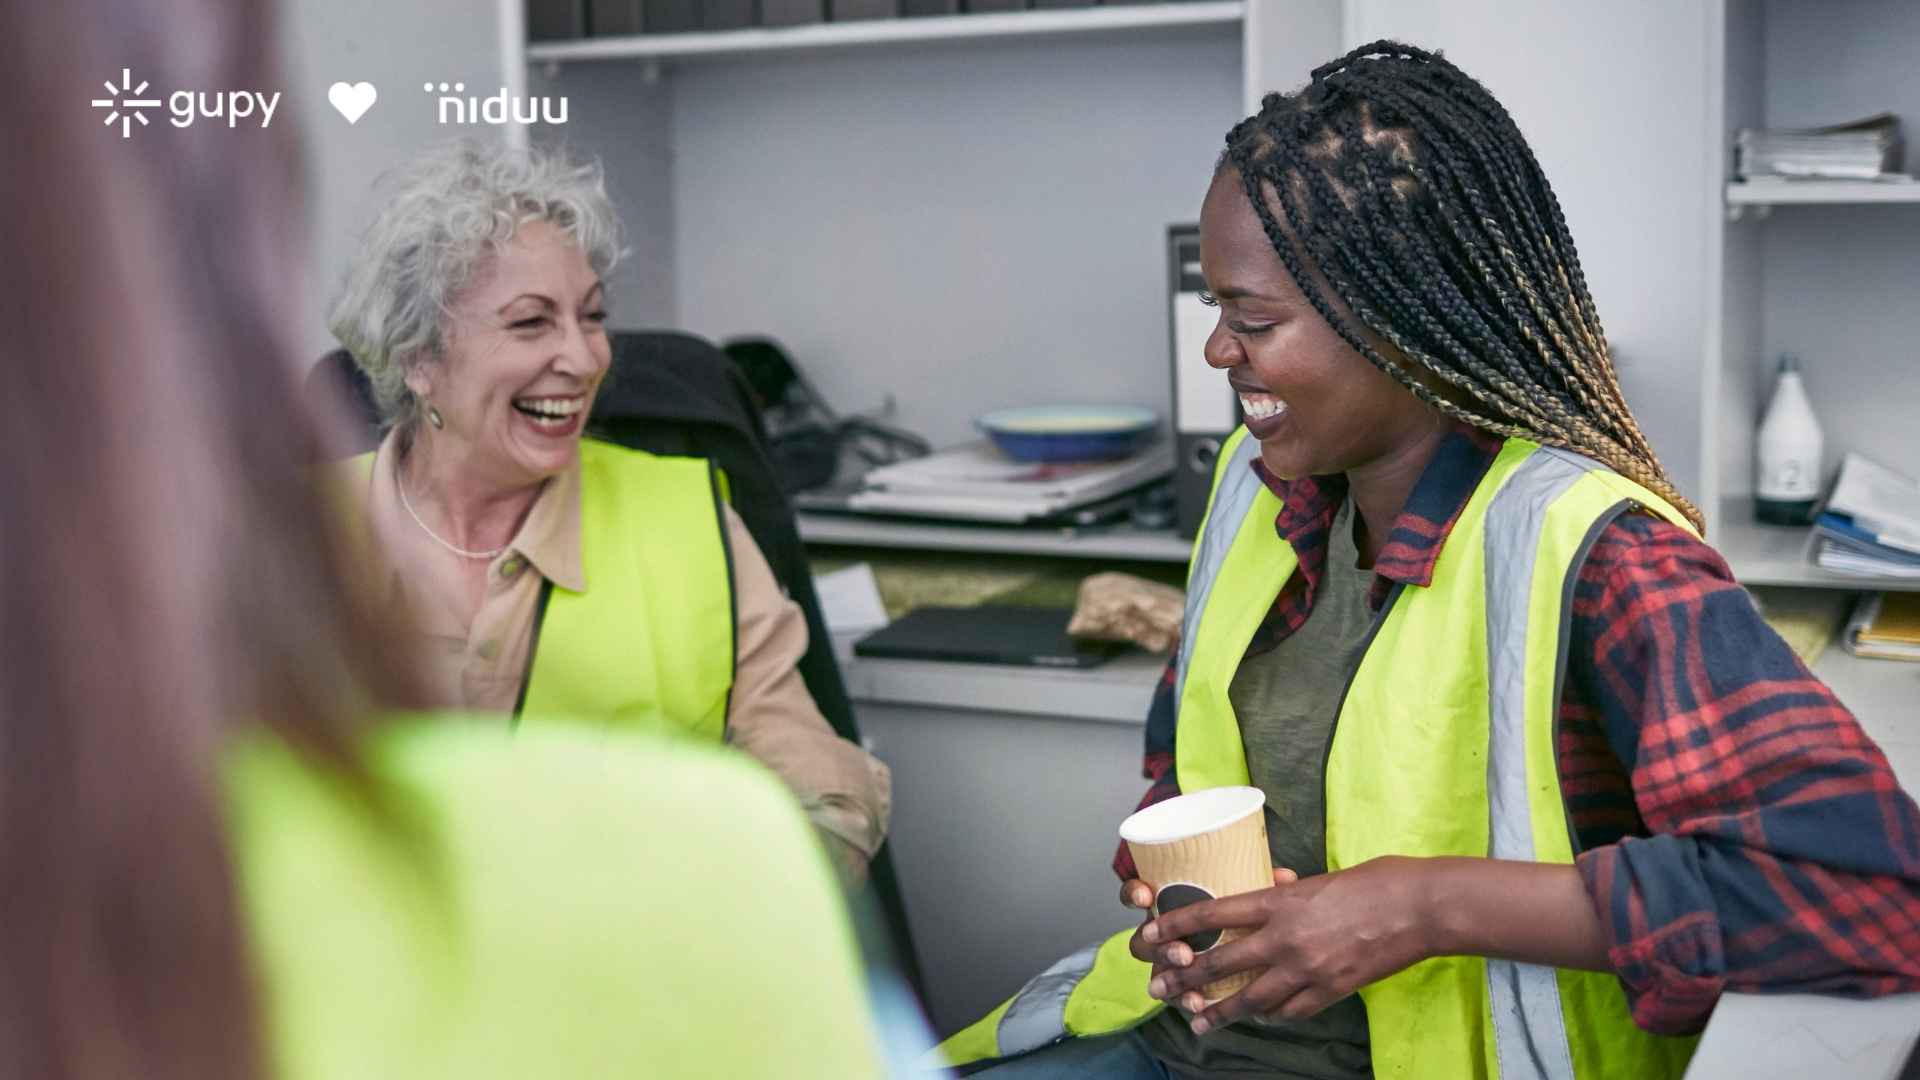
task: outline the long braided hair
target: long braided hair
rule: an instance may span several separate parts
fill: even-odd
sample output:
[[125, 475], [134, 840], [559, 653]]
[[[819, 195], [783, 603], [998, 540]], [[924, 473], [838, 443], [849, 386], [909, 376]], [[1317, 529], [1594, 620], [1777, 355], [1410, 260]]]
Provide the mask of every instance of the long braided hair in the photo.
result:
[[[1377, 41], [1315, 70], [1309, 85], [1295, 94], [1268, 94], [1259, 112], [1232, 128], [1219, 168], [1237, 173], [1270, 241], [1304, 295], [1349, 345], [1432, 407], [1475, 428], [1580, 452], [1652, 490], [1701, 528], [1701, 513], [1677, 491], [1624, 401], [1596, 310], [1560, 205], [1528, 144], [1511, 117], [1485, 87], [1439, 55], [1391, 41]], [[1390, 359], [1375, 346], [1382, 339], [1406, 358], [1406, 364]], [[1409, 364], [1437, 378], [1422, 380]]]

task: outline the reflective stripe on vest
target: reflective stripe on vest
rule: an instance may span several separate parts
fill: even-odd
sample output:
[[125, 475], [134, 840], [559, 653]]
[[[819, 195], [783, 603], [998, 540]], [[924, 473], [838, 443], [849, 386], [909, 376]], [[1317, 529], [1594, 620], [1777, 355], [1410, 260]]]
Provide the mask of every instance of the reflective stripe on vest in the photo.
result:
[[928, 1071], [1023, 1053], [1072, 1037], [1094, 1037], [1130, 1030], [1165, 1006], [1146, 993], [1151, 967], [1131, 957], [1129, 929], [1065, 958], [1029, 982], [1014, 997], [928, 1052], [921, 1064]]
[[[567, 717], [612, 725], [672, 729], [715, 741], [722, 739], [733, 680], [737, 622], [718, 474], [705, 459], [658, 456], [591, 439], [580, 440], [582, 593], [545, 583], [517, 714], [546, 717]], [[374, 454], [356, 457], [351, 464], [370, 476]]]
[[[1490, 720], [1487, 775], [1491, 858], [1535, 861], [1526, 761], [1526, 657], [1511, 645], [1524, 642], [1539, 541], [1545, 528], [1547, 508], [1582, 476], [1599, 467], [1591, 460], [1556, 450], [1543, 450], [1528, 457], [1501, 488], [1489, 508], [1485, 533], [1485, 593]], [[1575, 1075], [1556, 975], [1553, 967], [1489, 958], [1485, 965], [1500, 1073], [1503, 1080], [1573, 1080]]]
[[1056, 1042], [1066, 1030], [1065, 1013], [1071, 992], [1093, 968], [1098, 945], [1091, 945], [1060, 961], [1025, 985], [1008, 1006], [996, 1026], [996, 1041], [1002, 1055], [1023, 1053]]
[[1190, 562], [1179, 654], [1175, 702], [1183, 700], [1187, 672], [1197, 635], [1195, 631], [1237, 532], [1237, 524], [1246, 520], [1249, 507], [1264, 488], [1250, 466], [1259, 449], [1258, 441], [1243, 437], [1220, 455], [1215, 485]]

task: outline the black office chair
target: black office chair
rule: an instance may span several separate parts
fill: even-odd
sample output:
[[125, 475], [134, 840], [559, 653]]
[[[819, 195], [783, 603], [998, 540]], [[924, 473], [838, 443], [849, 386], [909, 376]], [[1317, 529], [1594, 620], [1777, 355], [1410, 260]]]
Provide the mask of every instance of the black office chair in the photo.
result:
[[[702, 457], [714, 462], [727, 476], [730, 501], [768, 561], [777, 580], [806, 616], [810, 645], [797, 666], [818, 708], [838, 734], [857, 743], [861, 741], [851, 702], [837, 664], [792, 509], [767, 451], [764, 427], [747, 379], [721, 349], [697, 336], [671, 331], [613, 333], [613, 362], [588, 419], [587, 433], [610, 442], [662, 455]], [[855, 897], [856, 908], [875, 905], [887, 932], [875, 935], [872, 917], [856, 919], [869, 958], [895, 967], [924, 1002], [924, 987], [889, 850], [884, 845], [870, 865], [871, 899]], [[324, 355], [309, 373], [305, 389], [310, 399], [326, 399], [336, 412], [344, 409], [354, 422], [349, 449], [356, 453], [378, 446], [379, 418], [368, 382], [344, 348]]]

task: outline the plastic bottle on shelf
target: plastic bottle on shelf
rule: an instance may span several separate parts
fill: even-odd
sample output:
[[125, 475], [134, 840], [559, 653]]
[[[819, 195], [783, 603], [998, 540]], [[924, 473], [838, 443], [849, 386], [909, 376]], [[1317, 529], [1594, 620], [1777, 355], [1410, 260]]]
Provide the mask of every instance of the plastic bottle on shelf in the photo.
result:
[[1823, 482], [1823, 433], [1807, 397], [1796, 356], [1783, 354], [1770, 401], [1757, 434], [1756, 517], [1769, 524], [1804, 525], [1813, 521]]

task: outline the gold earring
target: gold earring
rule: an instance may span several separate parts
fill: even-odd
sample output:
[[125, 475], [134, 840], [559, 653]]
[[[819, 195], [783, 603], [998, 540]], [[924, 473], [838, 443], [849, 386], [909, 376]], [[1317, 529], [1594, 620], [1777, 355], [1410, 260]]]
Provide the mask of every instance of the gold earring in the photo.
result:
[[427, 411], [427, 418], [430, 424], [436, 429], [442, 429], [444, 426], [444, 420], [437, 408], [429, 404]]

